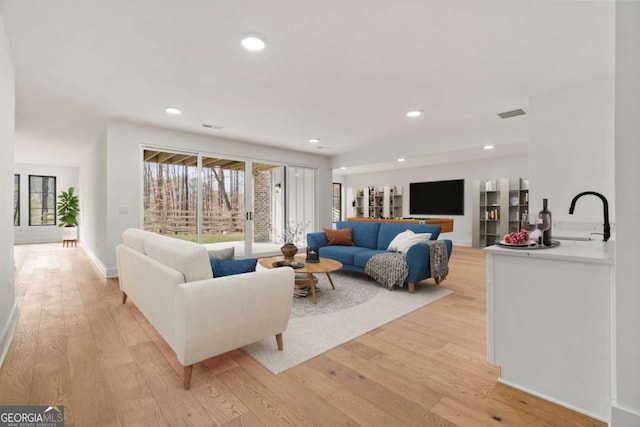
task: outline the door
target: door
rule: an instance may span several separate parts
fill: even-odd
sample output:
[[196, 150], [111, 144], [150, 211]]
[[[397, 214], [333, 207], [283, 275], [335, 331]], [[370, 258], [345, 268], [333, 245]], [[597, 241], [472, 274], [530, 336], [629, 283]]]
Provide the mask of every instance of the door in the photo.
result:
[[236, 248], [236, 255], [243, 255], [245, 251], [245, 236], [247, 220], [245, 204], [246, 184], [246, 162], [242, 160], [234, 160], [207, 156], [203, 156], [201, 177], [202, 187], [202, 220], [201, 225], [202, 235], [201, 244], [211, 244], [226, 243], [218, 246], [232, 246]]

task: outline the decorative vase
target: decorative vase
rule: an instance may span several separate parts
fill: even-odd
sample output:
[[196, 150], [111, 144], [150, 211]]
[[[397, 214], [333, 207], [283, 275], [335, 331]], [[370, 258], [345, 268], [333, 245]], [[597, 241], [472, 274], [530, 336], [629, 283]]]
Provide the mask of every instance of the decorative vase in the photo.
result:
[[294, 257], [298, 250], [297, 246], [292, 243], [286, 243], [281, 247], [281, 251], [284, 256], [284, 260], [290, 261], [294, 260]]

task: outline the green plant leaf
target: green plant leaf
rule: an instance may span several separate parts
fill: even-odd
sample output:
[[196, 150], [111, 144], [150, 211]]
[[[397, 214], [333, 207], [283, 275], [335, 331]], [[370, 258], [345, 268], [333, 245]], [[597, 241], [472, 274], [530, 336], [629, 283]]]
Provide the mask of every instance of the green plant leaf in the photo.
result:
[[71, 187], [66, 191], [62, 191], [58, 197], [57, 209], [59, 225], [60, 227], [67, 226], [78, 226], [78, 217], [80, 212], [79, 205], [79, 198], [74, 194], [75, 188]]

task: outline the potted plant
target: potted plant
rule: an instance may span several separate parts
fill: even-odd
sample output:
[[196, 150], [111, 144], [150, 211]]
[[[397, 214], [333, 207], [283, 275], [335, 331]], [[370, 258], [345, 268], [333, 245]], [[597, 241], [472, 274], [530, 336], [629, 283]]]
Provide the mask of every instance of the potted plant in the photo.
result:
[[80, 212], [79, 205], [79, 198], [74, 194], [75, 188], [71, 187], [66, 191], [62, 191], [58, 198], [57, 210], [58, 216], [59, 226], [64, 227], [63, 234], [63, 243], [71, 241], [77, 241], [77, 235], [78, 217]]

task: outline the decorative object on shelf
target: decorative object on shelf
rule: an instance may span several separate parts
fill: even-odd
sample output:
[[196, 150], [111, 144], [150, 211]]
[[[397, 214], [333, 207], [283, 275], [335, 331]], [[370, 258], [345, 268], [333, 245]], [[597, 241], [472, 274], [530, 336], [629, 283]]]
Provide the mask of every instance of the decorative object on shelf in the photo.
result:
[[313, 263], [317, 263], [319, 262], [319, 258], [318, 249], [317, 247], [307, 247], [306, 254], [306, 262]]

